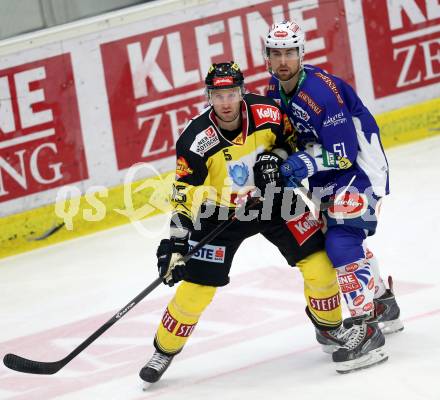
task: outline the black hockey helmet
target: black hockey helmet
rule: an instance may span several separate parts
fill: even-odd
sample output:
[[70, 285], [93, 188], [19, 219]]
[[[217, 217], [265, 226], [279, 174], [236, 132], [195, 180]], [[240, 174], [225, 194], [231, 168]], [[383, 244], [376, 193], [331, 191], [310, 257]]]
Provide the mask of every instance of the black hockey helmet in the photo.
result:
[[239, 87], [243, 88], [244, 82], [244, 78], [242, 73], [238, 65], [233, 60], [231, 62], [212, 64], [208, 71], [207, 75], [205, 79], [206, 89], [224, 89], [228, 88]]

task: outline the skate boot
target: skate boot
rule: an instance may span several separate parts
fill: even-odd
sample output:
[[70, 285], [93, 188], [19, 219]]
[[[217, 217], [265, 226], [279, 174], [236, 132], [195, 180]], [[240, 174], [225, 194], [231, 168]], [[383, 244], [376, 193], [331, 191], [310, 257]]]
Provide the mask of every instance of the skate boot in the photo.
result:
[[389, 287], [384, 294], [380, 297], [374, 300], [375, 310], [375, 314], [377, 319], [379, 323], [380, 328], [384, 334], [389, 334], [401, 331], [404, 329], [403, 323], [399, 320], [400, 314], [400, 309], [395, 299], [393, 288], [393, 281], [391, 275], [388, 278]]
[[373, 319], [369, 316], [362, 316], [351, 319], [353, 324], [350, 329], [350, 333], [345, 343], [332, 354], [332, 358], [335, 363], [337, 373], [348, 373], [356, 370], [363, 369], [385, 362], [388, 358], [388, 356], [383, 349], [385, 342], [385, 338], [378, 326], [377, 320]]
[[[403, 330], [404, 328], [403, 324], [399, 318], [400, 316], [400, 309], [395, 299], [393, 288], [393, 281], [390, 275], [388, 279], [389, 288], [381, 297], [374, 299], [375, 315], [379, 324], [379, 327], [384, 334], [389, 334], [398, 332]], [[351, 317], [344, 319], [343, 323], [346, 328], [351, 327], [353, 323]]]
[[342, 323], [341, 326], [335, 329], [331, 330], [321, 330], [315, 329], [316, 335], [316, 339], [321, 345], [323, 351], [328, 354], [332, 354], [337, 348], [341, 347], [345, 343], [349, 336], [350, 330], [345, 328]]
[[139, 374], [140, 378], [144, 381], [144, 390], [150, 386], [150, 384], [157, 382], [161, 377], [169, 366], [174, 357], [171, 355], [167, 355], [156, 350], [152, 357], [144, 367], [140, 370]]

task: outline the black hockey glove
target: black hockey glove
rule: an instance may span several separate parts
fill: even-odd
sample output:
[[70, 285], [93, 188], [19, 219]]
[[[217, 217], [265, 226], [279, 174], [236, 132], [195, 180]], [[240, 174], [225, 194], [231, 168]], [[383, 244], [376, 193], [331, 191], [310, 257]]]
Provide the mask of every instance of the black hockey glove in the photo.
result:
[[187, 254], [189, 250], [188, 237], [188, 236], [181, 238], [172, 237], [169, 239], [162, 239], [157, 250], [158, 266], [159, 276], [163, 278], [163, 282], [169, 286], [172, 286], [183, 279], [186, 272], [185, 267], [185, 263], [182, 259], [183, 256]]
[[283, 186], [283, 182], [282, 177], [280, 173], [280, 166], [284, 161], [281, 157], [274, 153], [270, 152], [263, 152], [258, 155], [253, 169], [254, 171], [254, 179], [255, 185], [261, 192], [263, 196], [267, 185], [280, 187]]

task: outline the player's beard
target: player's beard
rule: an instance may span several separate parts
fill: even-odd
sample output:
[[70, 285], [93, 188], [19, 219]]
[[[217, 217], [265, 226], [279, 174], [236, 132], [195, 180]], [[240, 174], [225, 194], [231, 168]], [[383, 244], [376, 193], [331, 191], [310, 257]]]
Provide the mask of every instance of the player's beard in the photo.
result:
[[215, 110], [214, 108], [214, 112], [216, 116], [216, 118], [217, 118], [224, 122], [229, 123], [236, 121], [237, 117], [238, 119], [240, 115], [240, 110], [241, 112], [240, 108], [235, 115], [231, 120], [226, 120], [219, 116]]
[[278, 79], [282, 82], [287, 82], [295, 78], [296, 78], [299, 73], [301, 69], [301, 65], [298, 65], [297, 70], [293, 73], [291, 73], [287, 79], [282, 80], [278, 74], [275, 74]]

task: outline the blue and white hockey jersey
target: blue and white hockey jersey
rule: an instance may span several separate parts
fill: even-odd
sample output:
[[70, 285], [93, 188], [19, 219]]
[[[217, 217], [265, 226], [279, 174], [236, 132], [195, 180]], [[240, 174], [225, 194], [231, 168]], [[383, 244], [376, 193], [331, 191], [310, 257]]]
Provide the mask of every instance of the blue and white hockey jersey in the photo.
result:
[[277, 78], [273, 76], [270, 81], [267, 95], [275, 99], [288, 116], [298, 135], [297, 144], [299, 150], [305, 151], [317, 160], [318, 172], [309, 178], [311, 188], [333, 186], [335, 190], [349, 184], [361, 193], [371, 190], [379, 198], [389, 193], [388, 172], [388, 165], [381, 142], [378, 127], [373, 116], [364, 105], [351, 86], [339, 78], [327, 73], [321, 69], [310, 65], [305, 65], [300, 77], [298, 86], [292, 98], [288, 98], [281, 87]]

